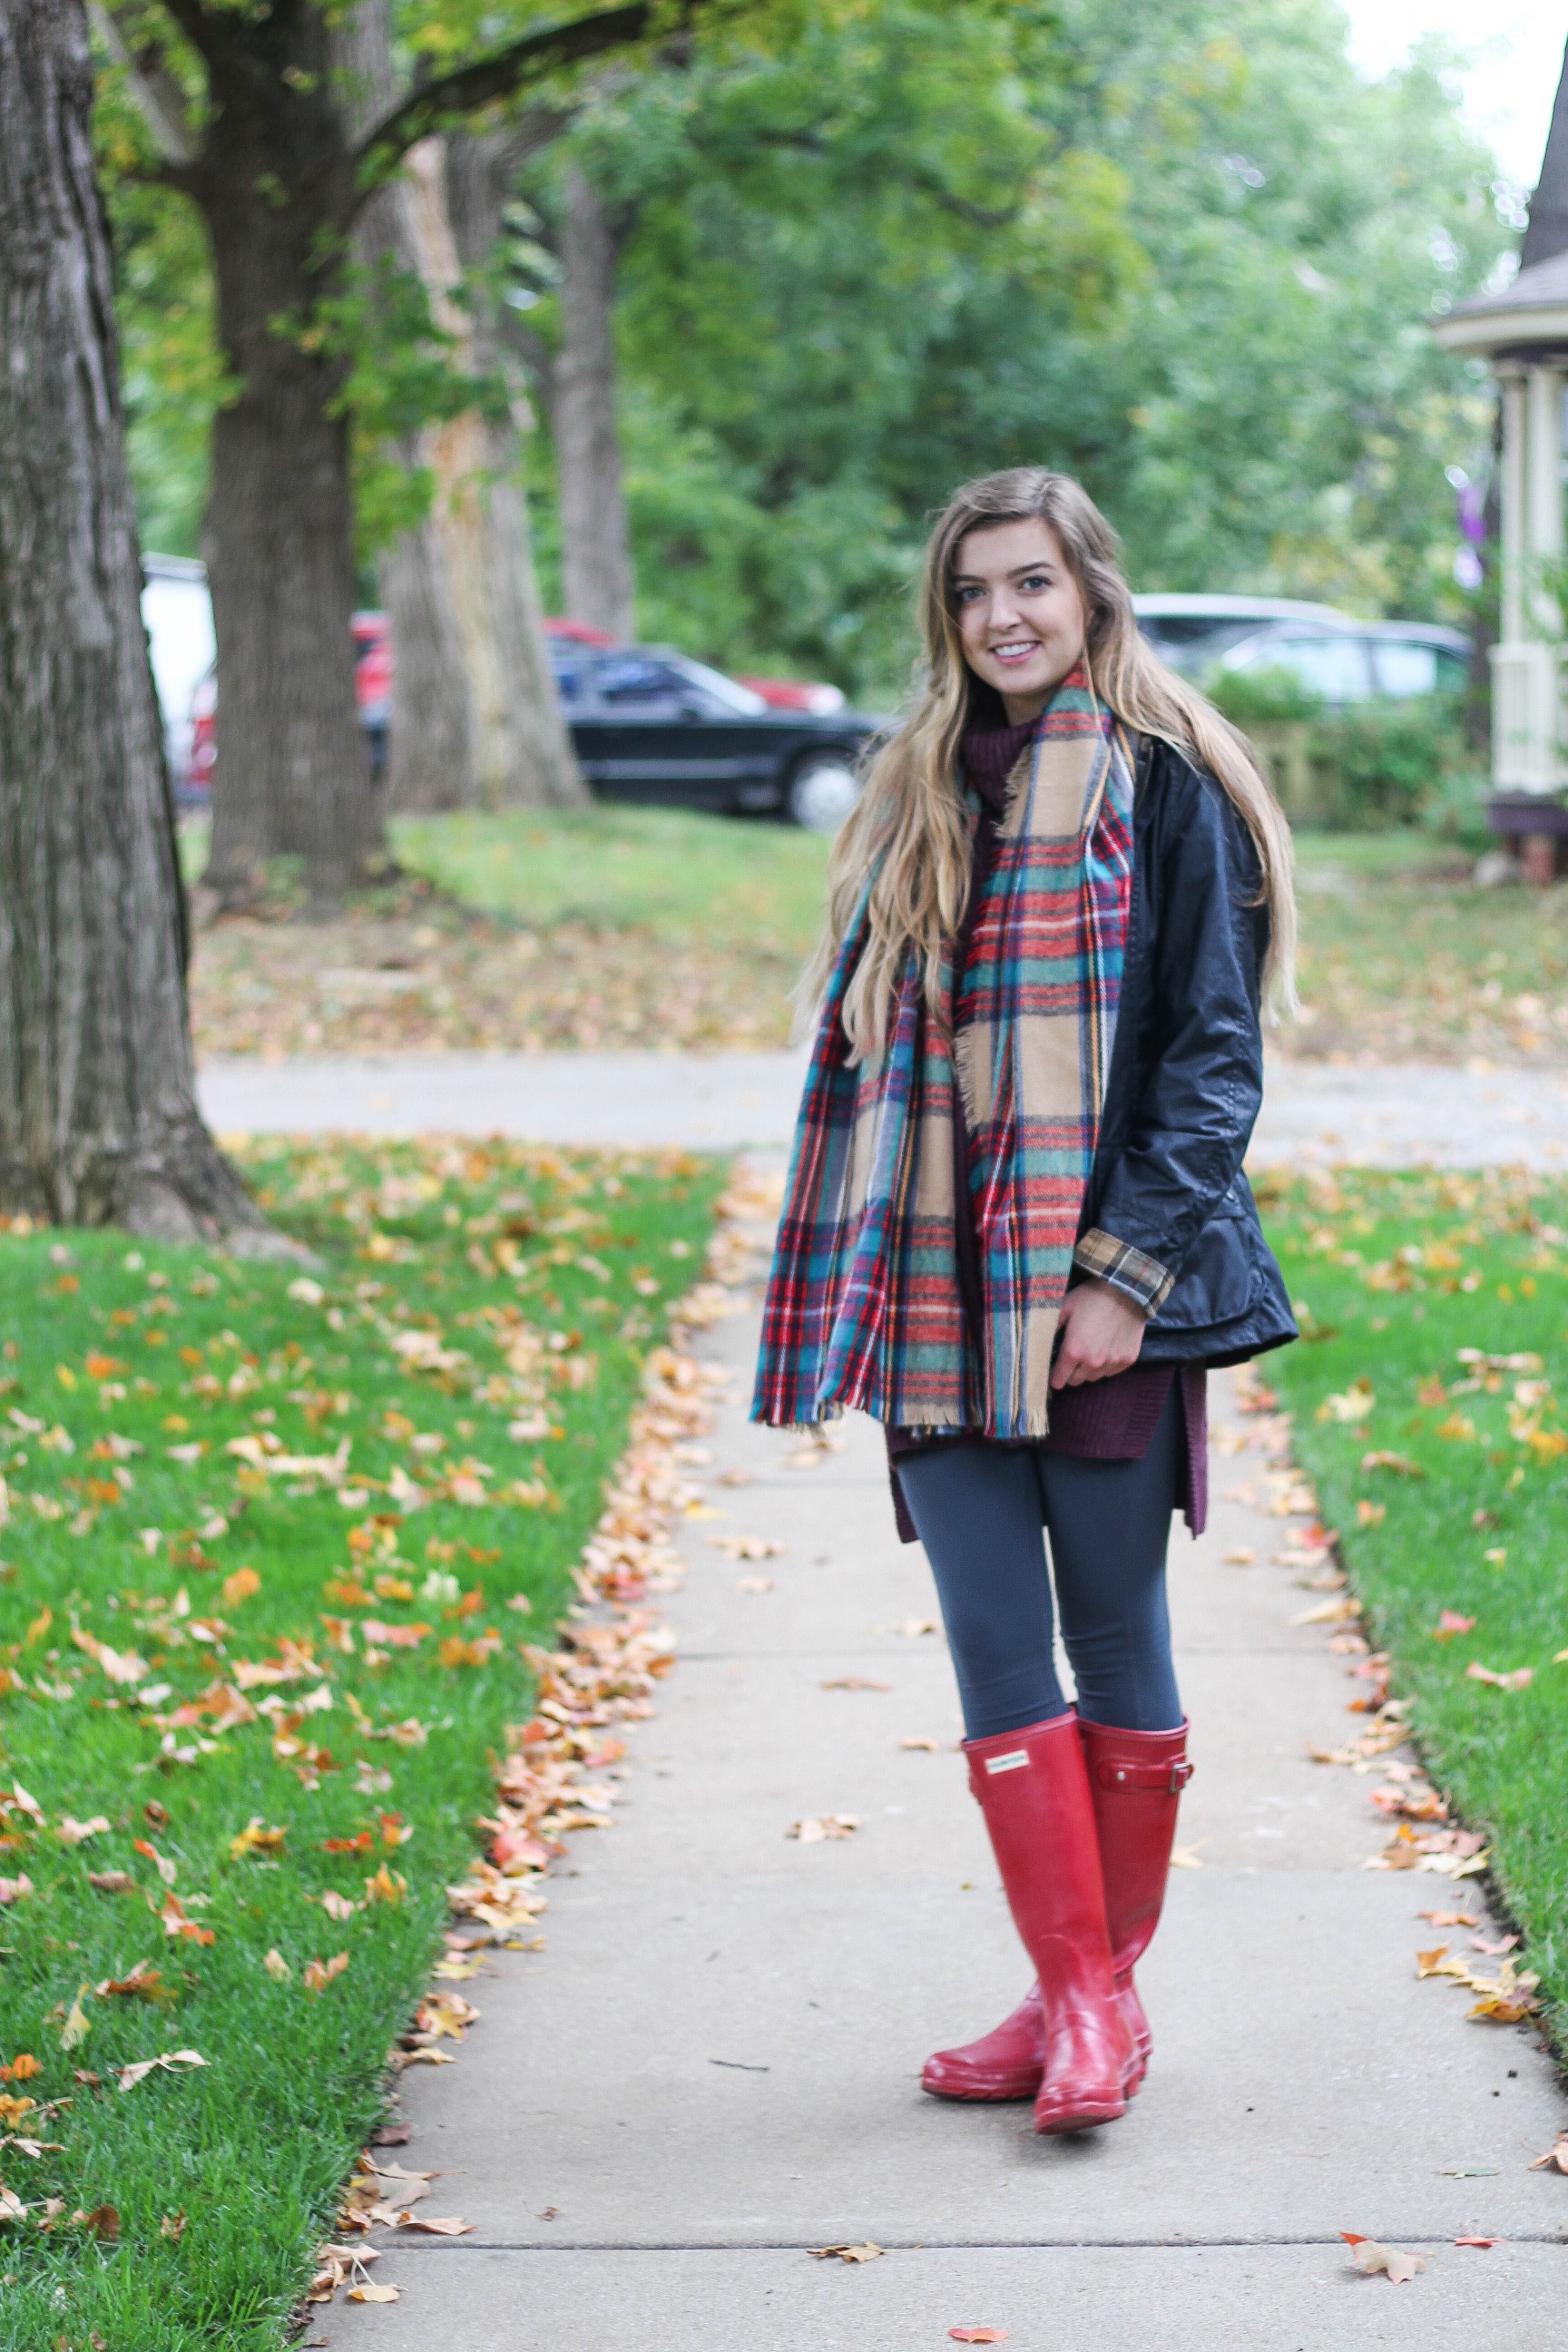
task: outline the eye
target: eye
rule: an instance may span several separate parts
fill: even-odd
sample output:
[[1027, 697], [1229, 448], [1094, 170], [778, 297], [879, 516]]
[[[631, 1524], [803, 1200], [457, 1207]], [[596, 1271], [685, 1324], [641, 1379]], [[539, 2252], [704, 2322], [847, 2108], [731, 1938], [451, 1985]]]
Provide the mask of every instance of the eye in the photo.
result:
[[1053, 583], [1049, 572], [1035, 572], [1025, 577], [1019, 584], [1025, 593], [1037, 593], [1046, 592]]
[[980, 584], [973, 583], [961, 583], [955, 593], [955, 601], [960, 606], [971, 604], [982, 597], [985, 592]]

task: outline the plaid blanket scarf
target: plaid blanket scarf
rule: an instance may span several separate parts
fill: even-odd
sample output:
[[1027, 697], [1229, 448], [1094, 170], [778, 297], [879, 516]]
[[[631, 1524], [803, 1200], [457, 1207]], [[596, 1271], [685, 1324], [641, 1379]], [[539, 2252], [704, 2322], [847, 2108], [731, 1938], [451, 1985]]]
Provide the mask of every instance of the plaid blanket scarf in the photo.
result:
[[[849, 1065], [840, 1011], [864, 938], [870, 879], [829, 982], [808, 1070], [765, 1307], [752, 1419], [774, 1425], [811, 1424], [852, 1407], [896, 1427], [963, 1429], [999, 1439], [1039, 1437], [1048, 1429], [1050, 1360], [1096, 1144], [1119, 1001], [1131, 879], [1134, 738], [1097, 703], [1080, 669], [1054, 696], [1012, 778], [993, 872], [976, 907], [961, 987], [947, 969], [940, 1013], [929, 1013], [913, 951], [901, 976], [884, 1049], [858, 1066]], [[973, 1214], [984, 1282], [984, 1331], [970, 1334], [962, 1305], [954, 1222], [954, 1088], [962, 1089]]]

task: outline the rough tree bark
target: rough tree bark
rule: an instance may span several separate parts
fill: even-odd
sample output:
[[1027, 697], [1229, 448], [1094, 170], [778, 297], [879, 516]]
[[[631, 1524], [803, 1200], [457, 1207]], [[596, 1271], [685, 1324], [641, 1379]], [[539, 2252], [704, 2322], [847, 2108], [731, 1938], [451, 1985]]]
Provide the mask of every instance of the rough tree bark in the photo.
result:
[[81, 0], [0, 0], [0, 1207], [64, 1223], [115, 1223], [171, 1238], [219, 1238], [282, 1250], [206, 1132], [196, 1108], [184, 988], [183, 910], [162, 736], [140, 608], [141, 575], [124, 449], [107, 233], [91, 169], [92, 66]]
[[[511, 382], [507, 414], [461, 417], [442, 450], [443, 495], [439, 505], [453, 575], [487, 625], [472, 635], [470, 677], [480, 734], [479, 766], [481, 793], [489, 805], [584, 806], [590, 803], [559, 702], [544, 635], [521, 467], [523, 434], [533, 425], [521, 382]], [[458, 132], [446, 141], [442, 194], [455, 268], [476, 272], [493, 252], [501, 232], [503, 208], [522, 157], [552, 137], [564, 118], [541, 114], [505, 132], [479, 137]], [[506, 372], [508, 362], [498, 333], [493, 296], [473, 278], [466, 310], [468, 364], [479, 374]]]
[[566, 174], [559, 236], [562, 342], [552, 371], [551, 404], [559, 472], [564, 590], [568, 615], [625, 642], [635, 635], [635, 586], [615, 403], [616, 374], [612, 312], [616, 255], [613, 224], [601, 194], [575, 163]]
[[[209, 887], [230, 905], [257, 895], [268, 856], [300, 856], [310, 899], [326, 907], [368, 877], [385, 844], [356, 704], [351, 623], [356, 597], [344, 361], [310, 330], [314, 299], [338, 291], [338, 268], [323, 261], [337, 226], [319, 190], [341, 154], [343, 126], [330, 88], [331, 40], [325, 19], [313, 9], [284, 8], [256, 21], [257, 45], [277, 46], [285, 25], [299, 86], [274, 91], [241, 43], [216, 42], [207, 60], [215, 118], [212, 160], [188, 168], [213, 245], [219, 338], [237, 394], [215, 420], [206, 542], [220, 677]], [[289, 177], [279, 185], [280, 152], [287, 151]]]
[[[402, 534], [380, 561], [381, 594], [389, 615], [395, 659], [386, 793], [390, 809], [437, 811], [471, 806], [479, 799], [468, 676], [446, 551], [435, 518], [427, 514], [416, 527]], [[397, 98], [388, 0], [364, 0], [338, 26], [334, 44], [343, 102], [356, 137], [389, 110]], [[419, 258], [406, 184], [399, 177], [376, 191], [364, 206], [355, 230], [355, 257], [370, 270], [389, 262], [403, 270], [418, 272]], [[399, 451], [410, 471], [426, 462], [422, 435], [410, 435]]]
[[[224, 677], [211, 881], [223, 896], [241, 898], [253, 889], [259, 861], [279, 852], [300, 855], [311, 896], [327, 902], [374, 864], [382, 839], [354, 700], [349, 628], [354, 592], [343, 367], [321, 330], [322, 309], [342, 291], [342, 265], [358, 212], [377, 182], [418, 142], [566, 68], [643, 39], [656, 13], [649, 0], [632, 0], [531, 30], [499, 51], [431, 78], [356, 141], [331, 75], [331, 13], [318, 0], [275, 0], [264, 8], [207, 6], [203, 0], [163, 0], [163, 7], [203, 63], [207, 86], [205, 124], [184, 114], [157, 38], [158, 12], [133, 0], [103, 0], [165, 160], [161, 175], [203, 211], [215, 259], [220, 343], [240, 390], [214, 434], [212, 590]], [[679, 19], [699, 15], [705, 0], [680, 0]]]

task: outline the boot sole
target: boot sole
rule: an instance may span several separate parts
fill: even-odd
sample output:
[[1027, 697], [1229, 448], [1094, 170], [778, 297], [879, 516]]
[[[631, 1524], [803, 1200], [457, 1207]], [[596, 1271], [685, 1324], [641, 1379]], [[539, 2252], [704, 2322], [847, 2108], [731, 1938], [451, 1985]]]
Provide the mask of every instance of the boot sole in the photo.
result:
[[[921, 2088], [927, 2095], [958, 2103], [975, 2104], [994, 2104], [1014, 2103], [1037, 2096], [1040, 2078], [1037, 2074], [1026, 2081], [1016, 2077], [1008, 2086], [946, 2085], [932, 2083], [921, 2077]], [[1130, 2063], [1123, 2079], [1123, 2095], [1126, 2100], [1138, 2094], [1148, 2070], [1148, 2053], [1138, 2051]]]
[[1122, 2099], [1088, 2105], [1067, 2113], [1042, 2119], [1037, 2110], [1034, 2126], [1036, 2133], [1041, 2136], [1062, 2136], [1099, 2126], [1121, 2117], [1126, 2113], [1126, 2100]]

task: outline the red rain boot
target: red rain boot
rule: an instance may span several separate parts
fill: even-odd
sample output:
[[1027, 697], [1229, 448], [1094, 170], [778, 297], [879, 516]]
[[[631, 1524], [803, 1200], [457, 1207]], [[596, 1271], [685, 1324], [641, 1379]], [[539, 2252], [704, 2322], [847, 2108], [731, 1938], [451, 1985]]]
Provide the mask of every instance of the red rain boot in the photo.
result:
[[965, 1743], [973, 1790], [981, 1804], [1016, 1926], [1037, 1967], [1044, 2041], [1043, 2067], [1035, 2100], [1035, 2129], [1046, 2133], [1069, 2132], [1114, 2119], [1125, 2112], [1125, 2084], [1135, 2064], [1135, 2050], [1116, 1996], [1091, 1796], [1074, 1717], [1069, 1714], [1024, 1730]]
[[[1136, 2062], [1128, 2084], [1129, 2096], [1139, 2088], [1146, 2071], [1152, 2039], [1131, 1970], [1150, 1942], [1160, 1916], [1181, 1790], [1193, 1772], [1184, 1752], [1188, 1724], [1164, 1733], [1123, 1732], [1079, 1717], [1079, 1722], [1094, 1803], [1118, 1994], [1135, 2043]], [[926, 2063], [922, 2086], [936, 2095], [973, 2101], [1008, 2101], [1035, 2097], [1043, 2069], [1044, 2018], [1037, 1983], [1003, 2024], [968, 2045], [936, 2053]]]
[[1181, 1793], [1194, 1769], [1184, 1756], [1188, 1721], [1169, 1731], [1139, 1732], [1101, 1725], [1079, 1717], [1079, 1727], [1089, 1776], [1099, 1839], [1117, 1989], [1137, 2050], [1136, 2074], [1130, 2089], [1137, 2089], [1146, 2071], [1152, 2042], [1131, 1973], [1154, 1935], [1163, 1903]]

